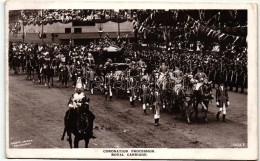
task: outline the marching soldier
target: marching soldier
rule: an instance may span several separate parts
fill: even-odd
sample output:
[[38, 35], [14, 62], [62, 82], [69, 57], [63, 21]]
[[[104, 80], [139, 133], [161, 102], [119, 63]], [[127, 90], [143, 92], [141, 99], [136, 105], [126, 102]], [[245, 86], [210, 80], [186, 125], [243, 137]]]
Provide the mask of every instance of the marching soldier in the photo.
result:
[[162, 64], [159, 68], [159, 72], [165, 74], [168, 70], [168, 66], [166, 66], [165, 62], [162, 62]]

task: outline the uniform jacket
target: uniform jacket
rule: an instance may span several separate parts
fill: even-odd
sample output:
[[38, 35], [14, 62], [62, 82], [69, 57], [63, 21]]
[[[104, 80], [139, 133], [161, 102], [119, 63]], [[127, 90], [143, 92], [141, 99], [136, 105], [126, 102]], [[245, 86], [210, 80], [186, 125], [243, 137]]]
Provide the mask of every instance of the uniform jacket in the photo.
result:
[[219, 102], [219, 107], [221, 107], [223, 106], [224, 103], [226, 107], [228, 106], [227, 103], [229, 100], [228, 92], [226, 87], [222, 86], [224, 87], [222, 89], [221, 86], [217, 88], [216, 93], [216, 101]]

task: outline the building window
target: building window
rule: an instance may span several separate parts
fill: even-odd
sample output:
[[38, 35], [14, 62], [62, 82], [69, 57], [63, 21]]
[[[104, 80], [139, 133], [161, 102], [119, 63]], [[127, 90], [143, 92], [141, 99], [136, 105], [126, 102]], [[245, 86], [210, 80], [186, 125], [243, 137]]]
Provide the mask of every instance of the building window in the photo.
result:
[[65, 33], [71, 33], [71, 28], [65, 28]]
[[82, 28], [74, 28], [74, 33], [82, 33]]

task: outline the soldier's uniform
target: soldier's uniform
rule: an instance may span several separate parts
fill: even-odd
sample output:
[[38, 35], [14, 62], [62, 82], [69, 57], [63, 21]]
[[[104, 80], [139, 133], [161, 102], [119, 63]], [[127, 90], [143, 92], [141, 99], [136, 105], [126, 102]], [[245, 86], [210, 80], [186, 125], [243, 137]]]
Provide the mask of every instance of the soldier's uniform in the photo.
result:
[[89, 85], [89, 88], [91, 92], [92, 96], [94, 91], [92, 90], [94, 90], [92, 85], [94, 82], [95, 76], [95, 72], [91, 69], [88, 73], [88, 77], [89, 83], [88, 81]]
[[158, 126], [159, 125], [160, 113], [160, 108], [161, 96], [158, 90], [158, 88], [154, 93], [155, 100], [154, 109], [154, 114], [155, 126]]
[[183, 72], [177, 68], [176, 69], [173, 73], [173, 74], [175, 78], [175, 84], [174, 88], [177, 95], [178, 96], [180, 91], [182, 87], [183, 79]]
[[73, 95], [73, 107], [75, 108], [79, 108], [77, 107], [81, 106], [82, 100], [85, 96], [85, 95], [81, 90], [80, 88], [75, 89], [78, 91], [74, 94]]
[[142, 101], [143, 105], [144, 115], [146, 115], [146, 106], [150, 104], [148, 104], [149, 100], [149, 96], [150, 90], [148, 86], [144, 85], [143, 85], [141, 93], [142, 97]]
[[162, 64], [159, 69], [159, 73], [160, 72], [164, 74], [168, 71], [168, 66], [167, 66], [164, 64]]
[[196, 78], [197, 82], [195, 90], [197, 91], [200, 87], [201, 86], [202, 86], [205, 79], [207, 79], [207, 75], [203, 72], [198, 72], [194, 77], [195, 80]]
[[224, 85], [224, 83], [221, 83], [219, 87], [217, 88], [216, 93], [216, 103], [218, 108], [219, 106], [219, 110], [216, 116], [217, 118], [217, 120], [219, 120], [219, 116], [222, 111], [223, 113], [223, 119], [224, 123], [226, 121], [225, 119], [226, 113], [226, 109], [229, 105], [229, 100], [228, 91]]

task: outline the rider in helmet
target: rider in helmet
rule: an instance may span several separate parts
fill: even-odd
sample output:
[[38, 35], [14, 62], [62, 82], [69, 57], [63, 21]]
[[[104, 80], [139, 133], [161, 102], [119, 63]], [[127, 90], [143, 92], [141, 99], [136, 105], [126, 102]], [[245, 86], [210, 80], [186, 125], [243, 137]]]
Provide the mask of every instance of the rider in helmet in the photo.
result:
[[182, 86], [183, 78], [183, 72], [180, 70], [179, 65], [176, 65], [175, 67], [175, 71], [173, 72], [175, 80], [175, 91], [177, 94], [177, 96]]
[[194, 90], [198, 91], [198, 90], [203, 84], [205, 79], [207, 79], [207, 75], [202, 71], [202, 67], [198, 67], [197, 73], [194, 77], [194, 79], [196, 79], [197, 84], [196, 85], [196, 89]]
[[73, 104], [74, 108], [79, 108], [77, 107], [81, 106], [82, 100], [83, 97], [84, 99], [85, 95], [82, 91], [83, 89], [81, 88], [84, 88], [79, 85], [78, 84], [76, 88], [76, 92], [77, 93], [73, 94]]
[[163, 75], [164, 73], [165, 75], [168, 70], [168, 66], [166, 66], [165, 62], [162, 62], [162, 64], [159, 68], [159, 72], [163, 73]]

